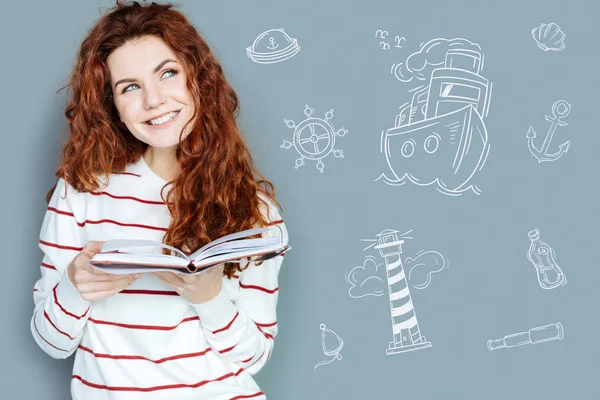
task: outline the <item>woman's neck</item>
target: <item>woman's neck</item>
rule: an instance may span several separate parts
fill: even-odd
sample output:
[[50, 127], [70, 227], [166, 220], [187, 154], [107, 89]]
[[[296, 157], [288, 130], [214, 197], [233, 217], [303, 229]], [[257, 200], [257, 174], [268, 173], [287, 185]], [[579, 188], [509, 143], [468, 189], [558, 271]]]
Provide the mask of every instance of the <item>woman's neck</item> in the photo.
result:
[[144, 160], [150, 169], [157, 175], [167, 181], [170, 181], [176, 179], [180, 171], [179, 163], [177, 161], [174, 148], [166, 148], [162, 149], [154, 148], [149, 146], [143, 154]]

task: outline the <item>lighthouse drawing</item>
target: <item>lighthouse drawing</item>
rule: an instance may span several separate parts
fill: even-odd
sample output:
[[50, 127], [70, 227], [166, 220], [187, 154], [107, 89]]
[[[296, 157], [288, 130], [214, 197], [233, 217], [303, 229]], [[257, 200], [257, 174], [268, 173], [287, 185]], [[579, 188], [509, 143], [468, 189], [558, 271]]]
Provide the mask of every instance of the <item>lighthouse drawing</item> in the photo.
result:
[[403, 241], [398, 238], [398, 231], [387, 229], [376, 235], [378, 244], [373, 247], [378, 250], [385, 261], [387, 281], [390, 305], [393, 339], [386, 350], [386, 354], [389, 355], [427, 348], [432, 346], [421, 333], [401, 259]]

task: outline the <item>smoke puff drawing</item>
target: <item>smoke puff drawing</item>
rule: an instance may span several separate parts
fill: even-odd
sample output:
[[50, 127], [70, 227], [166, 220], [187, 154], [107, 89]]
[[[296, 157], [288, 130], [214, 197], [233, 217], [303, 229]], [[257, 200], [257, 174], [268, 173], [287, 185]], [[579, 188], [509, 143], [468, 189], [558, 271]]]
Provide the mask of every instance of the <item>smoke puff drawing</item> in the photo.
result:
[[362, 266], [357, 266], [346, 274], [346, 281], [350, 284], [349, 295], [353, 298], [359, 298], [367, 296], [382, 296], [386, 285], [378, 275], [378, 268], [384, 264], [377, 262], [374, 256], [366, 256]]
[[412, 287], [419, 289], [424, 289], [428, 287], [432, 280], [432, 275], [448, 267], [448, 264], [444, 257], [437, 251], [426, 251], [422, 250], [417, 253], [415, 257], [407, 257], [405, 260], [406, 267], [409, 271], [408, 275], [408, 279]]

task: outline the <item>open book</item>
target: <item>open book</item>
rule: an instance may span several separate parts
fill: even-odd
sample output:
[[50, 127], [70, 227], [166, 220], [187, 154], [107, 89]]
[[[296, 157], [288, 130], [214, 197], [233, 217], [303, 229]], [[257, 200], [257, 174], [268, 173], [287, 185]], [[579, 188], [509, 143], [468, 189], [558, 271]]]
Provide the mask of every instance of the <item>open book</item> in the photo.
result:
[[[283, 243], [281, 235], [256, 238], [247, 238], [273, 229], [280, 229], [276, 226], [266, 228], [254, 228], [227, 235], [208, 243], [189, 256], [179, 249], [157, 241], [130, 239], [115, 239], [105, 241], [100, 252], [95, 254], [90, 260], [90, 264], [106, 273], [119, 274], [127, 274], [145, 272], [166, 271], [183, 274], [198, 274], [222, 263], [239, 263], [247, 261], [254, 262], [264, 261], [277, 256], [291, 249], [287, 243]], [[162, 254], [162, 249], [169, 249], [178, 255]]]

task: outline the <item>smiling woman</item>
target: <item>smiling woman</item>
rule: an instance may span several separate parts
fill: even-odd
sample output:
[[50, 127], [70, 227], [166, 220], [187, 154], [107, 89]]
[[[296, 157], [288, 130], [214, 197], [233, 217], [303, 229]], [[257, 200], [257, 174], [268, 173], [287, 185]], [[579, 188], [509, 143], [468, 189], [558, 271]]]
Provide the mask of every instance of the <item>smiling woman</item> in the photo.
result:
[[53, 358], [65, 358], [75, 353], [71, 386], [72, 399], [134, 399], [193, 398], [203, 399], [266, 398], [252, 377], [269, 360], [278, 330], [276, 308], [279, 293], [278, 276], [284, 257], [275, 257], [261, 262], [227, 263], [206, 273], [184, 279], [167, 274], [108, 275], [92, 267], [89, 261], [107, 239], [144, 239], [158, 241], [183, 250], [189, 255], [208, 242], [231, 233], [256, 227], [277, 226], [263, 235], [278, 235], [283, 243], [288, 245], [288, 236], [273, 186], [256, 168], [236, 123], [239, 99], [226, 80], [218, 60], [184, 15], [169, 4], [118, 4], [98, 21], [83, 40], [71, 78], [72, 97], [64, 112], [69, 122], [69, 138], [64, 146], [56, 183], [47, 194], [48, 207], [41, 227], [39, 246], [45, 255], [40, 265], [41, 276], [34, 286], [34, 309], [30, 329], [37, 344]]
[[161, 38], [154, 36], [144, 36], [138, 39], [131, 40], [112, 52], [107, 59], [113, 90], [114, 103], [121, 121], [136, 139], [149, 145], [144, 154], [149, 166], [160, 176], [169, 181], [179, 173], [174, 146], [187, 137], [194, 123], [187, 124], [187, 130], [182, 129], [194, 114], [194, 99], [186, 83], [185, 69], [174, 52]]

